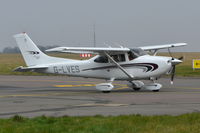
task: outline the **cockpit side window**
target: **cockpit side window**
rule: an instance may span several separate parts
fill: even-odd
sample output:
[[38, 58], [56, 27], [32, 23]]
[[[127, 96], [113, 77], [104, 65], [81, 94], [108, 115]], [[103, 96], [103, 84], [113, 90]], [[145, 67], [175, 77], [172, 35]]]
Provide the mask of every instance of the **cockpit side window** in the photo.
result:
[[125, 61], [125, 55], [124, 54], [121, 54], [119, 55], [120, 61]]
[[94, 62], [99, 63], [108, 63], [108, 58], [105, 56], [101, 56], [97, 57], [94, 61]]

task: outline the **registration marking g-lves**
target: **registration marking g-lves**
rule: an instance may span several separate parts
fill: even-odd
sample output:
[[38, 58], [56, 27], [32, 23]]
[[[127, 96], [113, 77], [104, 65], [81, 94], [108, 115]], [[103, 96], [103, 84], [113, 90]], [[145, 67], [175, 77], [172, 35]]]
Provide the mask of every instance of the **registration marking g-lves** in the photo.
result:
[[80, 73], [80, 69], [78, 65], [66, 66], [68, 65], [64, 66], [55, 66], [53, 67], [55, 75], [56, 74], [61, 73], [72, 74], [76, 73]]

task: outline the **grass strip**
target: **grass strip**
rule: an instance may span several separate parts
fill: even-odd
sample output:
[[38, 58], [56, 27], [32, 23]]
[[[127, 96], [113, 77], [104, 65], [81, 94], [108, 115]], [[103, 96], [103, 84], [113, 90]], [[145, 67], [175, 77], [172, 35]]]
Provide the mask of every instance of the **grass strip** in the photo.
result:
[[200, 133], [200, 113], [190, 113], [192, 114], [187, 114], [176, 116], [163, 115], [159, 116], [152, 116], [132, 115], [110, 116], [105, 117], [97, 115], [97, 116], [72, 117], [68, 116], [58, 117], [48, 117], [44, 116], [33, 118], [25, 118], [17, 115], [11, 118], [7, 119], [0, 119], [0, 133], [133, 133], [190, 133]]

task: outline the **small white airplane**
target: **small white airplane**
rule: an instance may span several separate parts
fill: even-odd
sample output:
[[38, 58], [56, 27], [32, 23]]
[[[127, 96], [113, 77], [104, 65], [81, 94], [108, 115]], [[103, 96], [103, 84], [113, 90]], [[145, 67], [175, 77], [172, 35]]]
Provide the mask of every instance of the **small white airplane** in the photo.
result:
[[[118, 48], [114, 48], [108, 47], [109, 48], [91, 47], [59, 47], [47, 50], [46, 51], [73, 53], [92, 53], [97, 55], [87, 60], [75, 60], [62, 58], [52, 57], [45, 54], [39, 50], [39, 49], [29, 37], [26, 33], [21, 33], [14, 36], [22, 54], [25, 61], [27, 67], [23, 67], [21, 66], [15, 69], [14, 71], [24, 72], [29, 71], [44, 73], [61, 74], [71, 76], [94, 78], [105, 79], [106, 83], [97, 84], [95, 88], [103, 92], [109, 92], [115, 87], [111, 84], [115, 80], [123, 80], [128, 81], [128, 85], [135, 90], [145, 89], [153, 91], [159, 91], [162, 86], [161, 84], [154, 82], [162, 75], [167, 74], [171, 74], [171, 83], [173, 83], [174, 76], [175, 72], [175, 66], [180, 63], [182, 58], [178, 59], [171, 57], [156, 56], [158, 50], [163, 49], [167, 49], [175, 47], [184, 46], [188, 44], [184, 43], [181, 43], [141, 47], [135, 48], [126, 48], [122, 47]], [[139, 80], [149, 80], [151, 83], [145, 84]], [[144, 51], [151, 51], [153, 55], [149, 55]]]

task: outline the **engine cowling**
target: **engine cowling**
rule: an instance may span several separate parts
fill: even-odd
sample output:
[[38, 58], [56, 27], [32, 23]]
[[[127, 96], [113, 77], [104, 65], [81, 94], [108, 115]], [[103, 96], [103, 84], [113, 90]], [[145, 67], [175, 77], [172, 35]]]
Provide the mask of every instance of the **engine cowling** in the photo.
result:
[[115, 87], [110, 83], [101, 83], [96, 85], [96, 89], [101, 91], [104, 92], [109, 92]]

